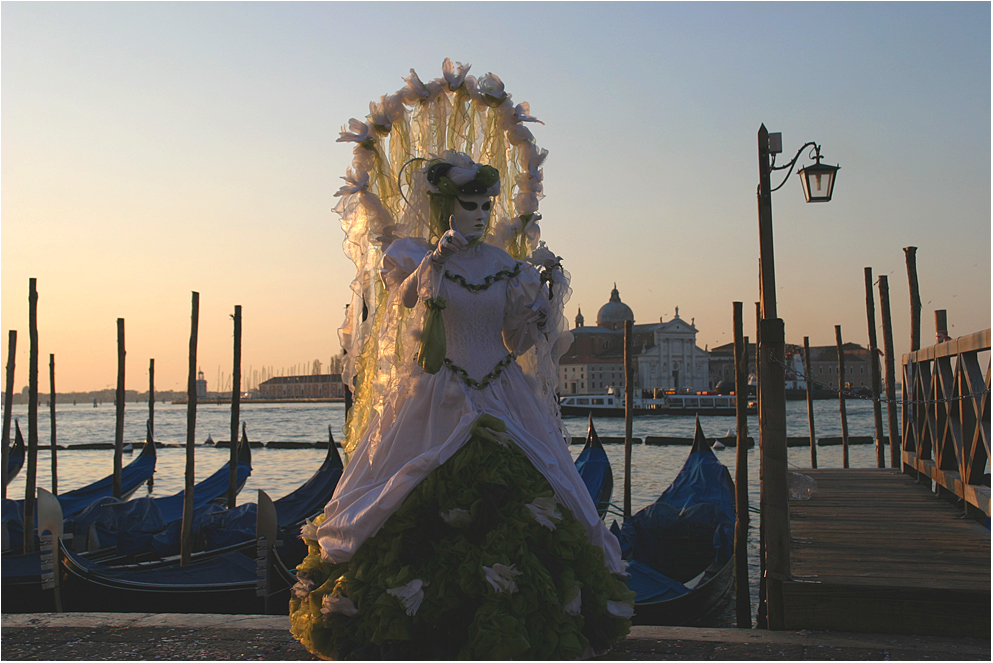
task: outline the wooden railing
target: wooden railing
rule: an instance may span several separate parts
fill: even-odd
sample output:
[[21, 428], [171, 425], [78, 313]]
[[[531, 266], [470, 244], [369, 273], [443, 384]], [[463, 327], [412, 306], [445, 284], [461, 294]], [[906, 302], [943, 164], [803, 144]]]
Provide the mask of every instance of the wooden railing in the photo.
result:
[[990, 487], [987, 466], [990, 456], [991, 421], [990, 414], [990, 364], [987, 356], [985, 373], [980, 365], [980, 353], [989, 352], [991, 345], [991, 331], [987, 330], [941, 343], [903, 356], [903, 422], [902, 457], [904, 473], [926, 477], [986, 515], [990, 516]]

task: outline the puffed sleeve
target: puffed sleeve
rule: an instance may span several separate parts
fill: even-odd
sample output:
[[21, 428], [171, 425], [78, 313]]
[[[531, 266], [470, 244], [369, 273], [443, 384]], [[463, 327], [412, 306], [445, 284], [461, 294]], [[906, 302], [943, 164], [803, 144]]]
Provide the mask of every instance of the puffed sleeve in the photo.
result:
[[[417, 300], [424, 300], [435, 297], [440, 284], [442, 270], [439, 265], [430, 259], [432, 247], [425, 240], [418, 238], [405, 238], [395, 241], [387, 248], [382, 259], [381, 276], [387, 289], [402, 288], [401, 292], [410, 292], [411, 297], [416, 290]], [[405, 305], [413, 306], [415, 300], [411, 300]]]
[[381, 277], [387, 289], [391, 289], [405, 280], [416, 271], [423, 260], [430, 250], [429, 244], [424, 240], [417, 238], [402, 238], [391, 243], [384, 253], [382, 258]]
[[[551, 310], [547, 290], [543, 285], [538, 271], [531, 265], [525, 262], [518, 262], [519, 275], [508, 280], [507, 293], [507, 304], [503, 330], [505, 342], [511, 350], [519, 355], [544, 339], [543, 329]], [[537, 320], [529, 322], [526, 319], [540, 312], [544, 313]]]

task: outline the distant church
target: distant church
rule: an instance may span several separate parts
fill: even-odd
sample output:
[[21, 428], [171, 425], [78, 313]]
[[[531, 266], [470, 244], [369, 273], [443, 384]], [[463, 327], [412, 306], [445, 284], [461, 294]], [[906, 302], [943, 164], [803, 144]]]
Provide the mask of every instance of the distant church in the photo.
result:
[[[634, 322], [634, 314], [630, 307], [622, 302], [615, 283], [608, 302], [599, 309], [595, 326], [585, 326], [581, 308], [576, 318], [573, 346], [560, 358], [559, 375], [559, 390], [561, 394], [594, 394], [605, 393], [609, 387], [621, 392], [624, 388], [624, 325], [627, 320]], [[705, 390], [709, 388], [709, 356], [707, 351], [696, 346], [697, 331], [692, 320], [688, 323], [680, 318], [677, 306], [674, 318], [667, 322], [660, 318], [659, 323], [633, 324], [634, 383], [638, 389]]]

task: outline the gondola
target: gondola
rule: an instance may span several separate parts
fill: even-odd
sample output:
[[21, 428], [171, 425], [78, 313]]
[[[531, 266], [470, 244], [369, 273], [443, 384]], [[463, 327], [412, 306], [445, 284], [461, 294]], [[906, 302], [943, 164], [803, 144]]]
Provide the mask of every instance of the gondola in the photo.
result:
[[591, 495], [601, 518], [605, 516], [610, 505], [613, 487], [613, 476], [609, 460], [594, 427], [592, 416], [590, 414], [587, 440], [575, 463], [577, 469]]
[[59, 569], [56, 590], [65, 611], [248, 614], [285, 614], [290, 590], [296, 579], [275, 554], [277, 523], [274, 503], [261, 489], [258, 496], [256, 539], [244, 543], [192, 557], [190, 563], [183, 565], [178, 557], [154, 562], [116, 566], [109, 566], [89, 560], [68, 549], [62, 541], [58, 541], [57, 564]]
[[309, 480], [289, 494], [275, 501], [278, 525], [278, 540], [281, 542], [277, 550], [280, 557], [287, 566], [294, 566], [303, 560], [307, 553], [307, 546], [299, 536], [301, 528], [306, 522], [320, 514], [332, 496], [343, 471], [343, 463], [337, 448], [329, 425], [328, 429], [329, 437], [327, 454], [321, 466]]
[[[309, 520], [320, 514], [331, 497], [343, 471], [343, 463], [336, 447], [329, 427], [328, 451], [322, 464], [308, 480], [290, 493], [274, 502], [277, 516], [277, 526], [278, 554], [286, 566], [291, 568], [303, 560], [307, 553], [307, 547], [300, 538], [301, 527]], [[229, 510], [210, 504], [199, 507], [194, 517], [195, 549], [204, 551], [252, 539], [254, 535], [256, 512], [256, 504], [250, 503]], [[179, 549], [179, 529], [177, 521], [170, 529], [168, 536], [157, 535], [157, 551], [161, 557]], [[119, 552], [133, 554], [137, 551], [124, 549], [119, 545]], [[168, 540], [170, 546], [167, 550], [162, 545]], [[243, 433], [243, 442], [248, 439]]]
[[[64, 517], [69, 518], [78, 514], [95, 502], [103, 498], [111, 498], [113, 493], [113, 474], [91, 484], [57, 496]], [[145, 444], [140, 454], [126, 466], [122, 468], [121, 477], [122, 499], [126, 499], [153, 476], [157, 458], [155, 444], [147, 438]], [[5, 499], [3, 503], [3, 542], [5, 551], [20, 549], [23, 545], [23, 522], [24, 500]]]
[[0, 558], [2, 565], [2, 593], [3, 612], [8, 613], [28, 613], [62, 611], [55, 582], [55, 549], [63, 534], [61, 508], [56, 497], [43, 489], [39, 489], [37, 503], [40, 546], [35, 552], [23, 554], [4, 553]]
[[619, 539], [623, 557], [628, 560], [629, 586], [636, 594], [633, 624], [680, 626], [695, 625], [722, 609], [731, 594], [734, 572], [733, 542], [735, 521], [735, 493], [731, 475], [709, 447], [697, 418], [695, 439], [689, 455], [677, 476], [656, 502], [624, 521], [622, 528], [613, 523], [611, 530]]
[[[154, 508], [154, 500], [143, 499], [120, 505], [110, 505], [121, 513], [109, 514], [105, 521], [110, 524], [117, 523], [119, 531], [125, 523], [128, 530], [118, 536], [105, 525], [97, 528], [97, 536], [89, 536], [87, 542], [91, 551], [105, 544], [115, 543], [113, 554], [108, 551], [102, 555], [88, 557], [106, 562], [130, 557], [135, 559], [162, 557], [178, 552], [182, 504], [174, 515], [173, 521], [163, 524], [161, 514]], [[278, 553], [286, 566], [293, 567], [303, 559], [307, 552], [306, 545], [298, 538], [304, 522], [319, 515], [331, 497], [343, 470], [343, 464], [329, 429], [328, 451], [322, 464], [311, 478], [292, 492], [276, 501]], [[230, 510], [201, 499], [202, 490], [199, 484], [195, 490], [194, 549], [199, 551], [215, 549], [253, 539], [256, 516], [255, 503], [244, 504]], [[240, 457], [242, 465], [250, 462], [248, 437], [243, 429]], [[82, 521], [78, 526], [86, 535], [92, 525]], [[215, 475], [227, 473], [227, 464]], [[82, 550], [82, 546], [73, 546], [74, 551]], [[242, 471], [239, 478], [247, 478]], [[119, 516], [115, 522], [111, 516]], [[140, 516], [147, 517], [143, 523]]]
[[[107, 498], [95, 502], [77, 516], [66, 519], [65, 530], [73, 535], [73, 550], [79, 552], [105, 550], [115, 548], [120, 554], [131, 555], [155, 551], [160, 557], [178, 552], [180, 523], [182, 519], [185, 497], [185, 489], [171, 495], [157, 498], [147, 497], [124, 501]], [[203, 518], [211, 509], [211, 503], [227, 495], [230, 478], [230, 461], [226, 461], [216, 472], [194, 485], [193, 502], [195, 517]], [[244, 425], [238, 451], [236, 493], [241, 491], [252, 471], [252, 454]]]
[[15, 420], [15, 440], [8, 453], [7, 468], [4, 486], [8, 485], [17, 475], [23, 466], [26, 455], [26, 446], [17, 420]]

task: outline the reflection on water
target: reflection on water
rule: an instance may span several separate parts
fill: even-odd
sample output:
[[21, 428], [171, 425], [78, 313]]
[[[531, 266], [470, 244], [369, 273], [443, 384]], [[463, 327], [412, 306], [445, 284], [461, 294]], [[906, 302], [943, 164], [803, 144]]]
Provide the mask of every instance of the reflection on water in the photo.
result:
[[[342, 403], [298, 404], [241, 404], [241, 418], [252, 441], [299, 441], [326, 442], [329, 424], [340, 442], [345, 410]], [[255, 489], [263, 489], [275, 500], [308, 479], [324, 459], [325, 449], [261, 449], [253, 449], [253, 471], [240, 497], [240, 503], [255, 501]], [[634, 512], [653, 502], [677, 474], [690, 447], [634, 444], [631, 453], [631, 501]], [[115, 441], [115, 411], [113, 405], [81, 405], [60, 405], [56, 415], [59, 446]], [[63, 450], [58, 455], [58, 488], [62, 492], [83, 486], [112, 472], [113, 450]], [[176, 493], [184, 488], [185, 448], [163, 448], [159, 450], [152, 494], [160, 496]], [[186, 405], [155, 404], [155, 439], [166, 444], [186, 443]], [[634, 437], [656, 436], [693, 437], [694, 418], [678, 416], [635, 417], [633, 428]], [[230, 407], [225, 405], [200, 405], [194, 435], [199, 445], [210, 436], [215, 440], [226, 440], [230, 435]], [[39, 408], [38, 487], [51, 488], [49, 412], [47, 408]], [[872, 406], [868, 401], [852, 400], [846, 403], [850, 436], [874, 436]], [[815, 424], [818, 437], [841, 436], [838, 401], [815, 401]], [[125, 441], [137, 445], [144, 441], [148, 407], [147, 403], [127, 403], [125, 417]], [[202, 479], [226, 462], [230, 450], [207, 447], [196, 448], [196, 475]], [[604, 444], [615, 475], [614, 505], [623, 506], [624, 445]], [[806, 403], [802, 401], [787, 402], [787, 430], [789, 436], [808, 436]], [[757, 516], [749, 534], [751, 593], [753, 605], [757, 600], [758, 565]], [[736, 427], [735, 417], [703, 417], [700, 422], [707, 437], [720, 437]], [[759, 506], [758, 453], [755, 447], [747, 451], [750, 505]], [[876, 467], [874, 446], [870, 444], [850, 447], [851, 467]], [[817, 447], [818, 467], [842, 467], [842, 451], [840, 446]], [[624, 419], [601, 418], [595, 421], [600, 436], [624, 437]], [[792, 470], [810, 468], [810, 448], [789, 448], [788, 457]], [[564, 421], [572, 436], [585, 437], [587, 419], [573, 416]], [[24, 497], [24, 469], [8, 487], [8, 497]], [[717, 456], [734, 474], [736, 449], [717, 450]], [[14, 406], [14, 414], [27, 438], [27, 407]], [[748, 433], [757, 437], [757, 417], [750, 416]], [[721, 625], [733, 625], [733, 610], [721, 617]], [[573, 457], [577, 456], [582, 446], [572, 444]], [[135, 496], [148, 494], [143, 487]], [[133, 456], [125, 455], [125, 465]]]

